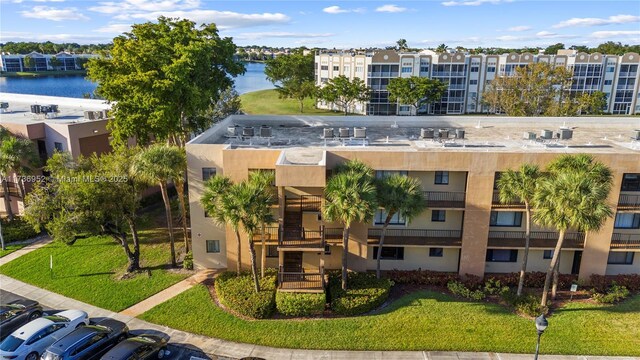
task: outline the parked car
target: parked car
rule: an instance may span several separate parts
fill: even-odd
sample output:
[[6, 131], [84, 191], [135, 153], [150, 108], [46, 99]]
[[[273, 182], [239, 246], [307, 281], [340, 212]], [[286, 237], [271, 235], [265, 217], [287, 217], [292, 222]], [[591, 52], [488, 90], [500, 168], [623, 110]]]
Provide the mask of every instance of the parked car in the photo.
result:
[[26, 299], [12, 302], [4, 305], [0, 305], [0, 340], [1, 340], [23, 325], [42, 316], [43, 310], [39, 303], [35, 301]]
[[94, 325], [83, 326], [73, 331], [51, 345], [47, 349], [41, 357], [42, 360], [91, 360], [98, 359], [110, 349], [118, 343], [124, 340], [128, 337], [128, 328], [125, 323], [112, 319], [105, 319]]
[[87, 325], [89, 322], [87, 313], [79, 310], [67, 310], [50, 316], [46, 316], [36, 319], [17, 329], [3, 340], [0, 344], [0, 359], [21, 360], [37, 360], [41, 354], [53, 343], [71, 332], [78, 327]]
[[100, 360], [139, 360], [162, 359], [166, 357], [170, 354], [166, 348], [167, 340], [161, 336], [145, 334], [127, 339], [121, 342], [100, 358]]

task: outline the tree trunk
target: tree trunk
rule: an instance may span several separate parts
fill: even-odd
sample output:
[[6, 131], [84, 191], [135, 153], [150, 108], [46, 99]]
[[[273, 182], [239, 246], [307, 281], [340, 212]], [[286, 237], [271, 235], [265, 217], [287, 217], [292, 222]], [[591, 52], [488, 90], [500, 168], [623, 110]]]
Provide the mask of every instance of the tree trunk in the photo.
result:
[[257, 294], [260, 291], [259, 280], [258, 281], [256, 254], [255, 248], [253, 240], [253, 234], [251, 233], [247, 233], [249, 241], [249, 249], [250, 253], [251, 263], [252, 276], [254, 284], [254, 288]]
[[237, 243], [237, 260], [236, 267], [237, 275], [240, 275], [241, 271], [241, 240], [240, 235], [238, 230], [236, 229], [235, 231]]
[[348, 258], [348, 253], [349, 251], [348, 246], [349, 234], [350, 228], [346, 225], [343, 231], [343, 246], [342, 263], [341, 286], [343, 290], [347, 290], [347, 278]]
[[267, 252], [265, 234], [265, 224], [266, 223], [262, 222], [261, 227], [261, 249], [262, 247], [261, 254], [261, 277], [264, 278], [265, 274], [266, 260], [266, 256]]
[[185, 202], [184, 185], [185, 183], [182, 178], [174, 180], [174, 184], [177, 192], [181, 214], [182, 220], [181, 222], [182, 224], [183, 235], [185, 248], [185, 253], [190, 252], [188, 227], [186, 206]]
[[21, 178], [19, 178], [17, 182], [19, 191], [20, 191], [20, 195], [22, 199], [23, 203], [26, 196], [26, 191], [24, 185], [24, 180]]
[[557, 295], [557, 291], [559, 278], [559, 267], [561, 259], [561, 255], [560, 253], [558, 261], [554, 269], [553, 276], [553, 278], [551, 290], [551, 296], [553, 300], [555, 300]]
[[527, 266], [529, 252], [530, 240], [531, 234], [530, 233], [531, 211], [528, 202], [525, 202], [525, 208], [526, 220], [525, 227], [526, 225], [525, 232], [525, 246], [523, 259], [520, 274], [518, 286], [517, 291], [517, 297], [521, 296], [523, 290], [525, 277]]
[[13, 221], [14, 215], [11, 206], [10, 195], [8, 183], [8, 179], [7, 178], [3, 176], [2, 179], [2, 184], [4, 195], [5, 209], [6, 207], [7, 216], [9, 221]]
[[6, 250], [6, 248], [3, 235], [2, 232], [2, 224], [0, 219], [0, 242], [1, 250]]
[[166, 183], [160, 181], [160, 186], [163, 199], [165, 207], [166, 219], [168, 228], [170, 244], [171, 256], [171, 263], [173, 267], [177, 266], [176, 260], [175, 245], [173, 229], [171, 209], [170, 199], [169, 199], [167, 190]]
[[300, 111], [300, 113], [303, 113], [304, 103], [304, 99], [299, 99]]
[[376, 266], [376, 276], [379, 280], [381, 276], [380, 272], [381, 264], [381, 254], [387, 229], [390, 222], [395, 212], [391, 211], [387, 214], [387, 217], [383, 226], [379, 242]]
[[[129, 263], [126, 272], [129, 273], [140, 269], [139, 260], [139, 251], [131, 251], [128, 244], [126, 232], [122, 231], [121, 232], [115, 231], [109, 231], [110, 235], [120, 244], [124, 251]], [[134, 248], [137, 241], [137, 233], [133, 231], [134, 237]], [[130, 228], [135, 229], [135, 227], [132, 228], [130, 222]]]
[[541, 306], [546, 306], [549, 289], [551, 282], [552, 274], [557, 263], [559, 258], [560, 250], [562, 246], [565, 234], [565, 229], [559, 231], [559, 236], [558, 241], [554, 250], [554, 253], [552, 257], [551, 262], [546, 274], [544, 286], [542, 296], [541, 302]]

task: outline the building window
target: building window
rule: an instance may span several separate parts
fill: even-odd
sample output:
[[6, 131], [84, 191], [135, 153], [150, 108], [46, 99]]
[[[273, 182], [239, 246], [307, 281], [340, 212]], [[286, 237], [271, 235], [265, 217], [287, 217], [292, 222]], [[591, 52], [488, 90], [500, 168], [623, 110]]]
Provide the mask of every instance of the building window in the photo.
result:
[[543, 259], [552, 259], [554, 252], [554, 250], [544, 250], [543, 253]]
[[624, 191], [640, 191], [640, 174], [631, 173], [629, 174], [624, 174], [622, 184], [621, 190]]
[[449, 184], [449, 172], [447, 171], [436, 171], [435, 174], [435, 179], [434, 184], [445, 185]]
[[606, 72], [610, 73], [615, 71], [615, 67], [613, 66], [607, 66], [606, 71]]
[[210, 178], [216, 175], [216, 168], [204, 167], [206, 168], [202, 168], [202, 179], [203, 181], [207, 181]]
[[522, 223], [522, 212], [499, 211], [492, 211], [490, 218], [490, 226], [515, 227], [520, 227]]
[[277, 249], [277, 245], [267, 245], [267, 250], [266, 257], [269, 258], [275, 258], [279, 257], [278, 251]]
[[487, 72], [490, 73], [495, 73], [496, 69], [496, 67], [494, 66], [488, 66], [487, 68]]
[[364, 71], [364, 67], [362, 66], [356, 66], [355, 68], [355, 72], [362, 72]]
[[330, 255], [331, 253], [331, 249], [330, 245], [325, 245], [324, 250], [324, 254], [326, 255]]
[[408, 171], [387, 170], [386, 170], [376, 170], [375, 175], [377, 179], [383, 179], [388, 177], [394, 175], [408, 176]]
[[432, 222], [445, 222], [446, 220], [446, 211], [444, 210], [432, 210], [432, 214], [431, 219]]
[[[404, 247], [383, 247], [381, 253], [380, 260], [403, 260], [404, 256]], [[376, 259], [378, 258], [378, 252], [379, 248], [377, 246], [373, 248], [373, 258]]]
[[402, 67], [402, 70], [401, 68], [402, 73], [411, 73], [412, 71], [412, 67]]
[[218, 240], [206, 240], [206, 252], [209, 253], [220, 253], [220, 241]]
[[640, 229], [640, 213], [617, 213], [615, 220], [614, 227], [620, 229]]
[[429, 257], [443, 257], [443, 248], [430, 248], [429, 251]]
[[321, 68], [321, 70], [328, 70], [328, 65], [322, 65]]
[[627, 265], [631, 265], [633, 264], [634, 256], [634, 252], [610, 252], [608, 258], [608, 264]]
[[[385, 222], [387, 217], [387, 213], [384, 209], [380, 209], [376, 211], [375, 220], [375, 225], [384, 225]], [[396, 212], [392, 217], [389, 224], [392, 225], [406, 225], [406, 219], [398, 213]]]
[[54, 150], [58, 152], [62, 152], [64, 151], [62, 143], [58, 142], [54, 142]]
[[339, 71], [339, 66], [333, 66], [333, 71]]
[[476, 79], [471, 79], [469, 82], [470, 85], [476, 85], [478, 84], [478, 80]]
[[612, 80], [604, 80], [604, 85], [612, 85]]
[[427, 73], [429, 72], [429, 66], [427, 65], [428, 66], [421, 65], [420, 68], [420, 72]]
[[471, 72], [477, 72], [479, 71], [479, 67], [477, 66], [471, 66], [470, 69]]
[[487, 249], [486, 260], [488, 262], [517, 262], [518, 250], [493, 249]]

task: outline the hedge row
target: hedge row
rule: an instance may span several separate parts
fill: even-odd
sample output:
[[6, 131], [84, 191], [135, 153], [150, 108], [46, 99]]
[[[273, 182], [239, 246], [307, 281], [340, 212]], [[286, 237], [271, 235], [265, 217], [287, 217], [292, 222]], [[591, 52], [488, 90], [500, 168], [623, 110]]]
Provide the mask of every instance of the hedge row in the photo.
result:
[[274, 312], [276, 307], [275, 302], [276, 276], [271, 272], [263, 278], [260, 279], [260, 292], [256, 294], [251, 273], [241, 273], [239, 276], [234, 272], [227, 271], [217, 276], [215, 280], [214, 286], [219, 300], [223, 305], [240, 314], [251, 318], [262, 319], [270, 317]]
[[635, 293], [640, 291], [640, 274], [621, 274], [619, 275], [608, 276], [596, 275], [592, 275], [590, 278], [590, 283], [595, 292], [601, 293], [605, 293], [615, 284], [626, 287], [629, 291]]
[[295, 293], [278, 291], [276, 294], [276, 308], [281, 314], [291, 316], [308, 316], [321, 314], [324, 311], [326, 302], [326, 297], [325, 293]]
[[388, 297], [393, 282], [386, 278], [377, 279], [374, 274], [350, 272], [347, 279], [348, 288], [346, 291], [341, 289], [341, 278], [340, 273], [331, 273], [329, 277], [329, 291], [331, 302], [331, 307], [334, 313], [341, 315], [355, 315], [365, 313], [373, 310], [383, 304]]
[[7, 243], [26, 240], [36, 237], [38, 234], [31, 225], [21, 218], [15, 217], [13, 221], [2, 220], [2, 232], [4, 240]]

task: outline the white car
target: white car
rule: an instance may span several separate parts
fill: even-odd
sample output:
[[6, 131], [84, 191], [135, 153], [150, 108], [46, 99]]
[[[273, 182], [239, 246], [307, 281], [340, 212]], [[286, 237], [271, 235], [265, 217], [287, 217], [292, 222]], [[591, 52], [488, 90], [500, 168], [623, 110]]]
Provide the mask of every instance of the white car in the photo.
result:
[[0, 344], [0, 360], [37, 360], [44, 351], [53, 343], [66, 335], [78, 327], [89, 324], [88, 313], [78, 310], [67, 310], [53, 315], [39, 318], [28, 323], [19, 328], [3, 340]]

